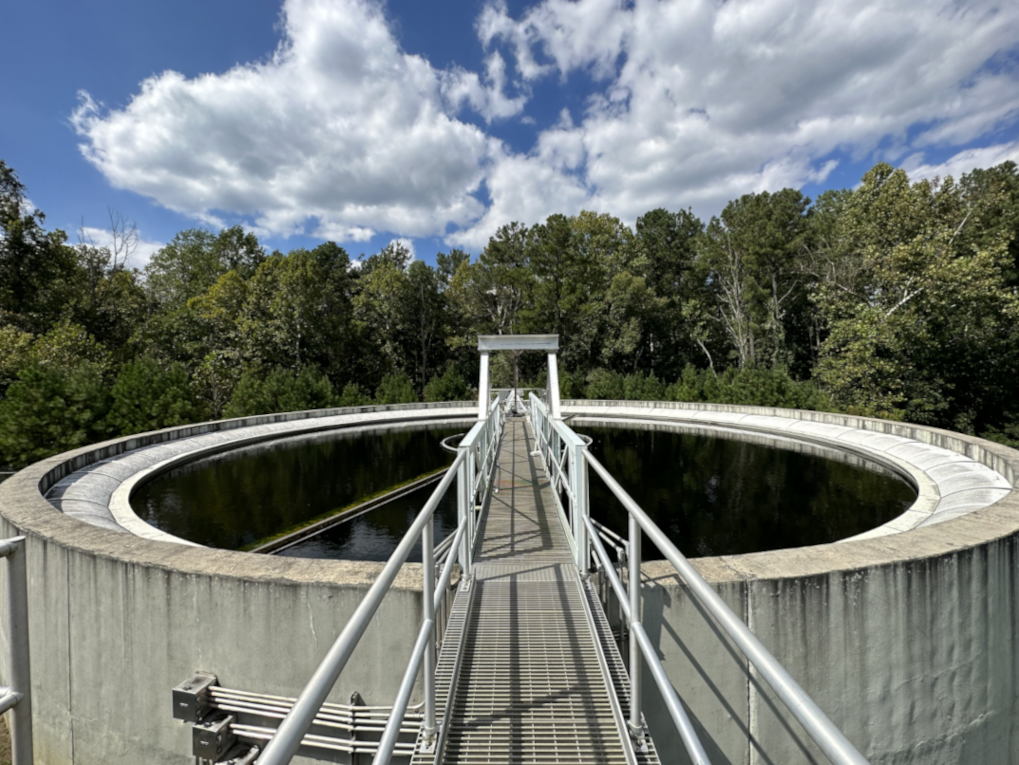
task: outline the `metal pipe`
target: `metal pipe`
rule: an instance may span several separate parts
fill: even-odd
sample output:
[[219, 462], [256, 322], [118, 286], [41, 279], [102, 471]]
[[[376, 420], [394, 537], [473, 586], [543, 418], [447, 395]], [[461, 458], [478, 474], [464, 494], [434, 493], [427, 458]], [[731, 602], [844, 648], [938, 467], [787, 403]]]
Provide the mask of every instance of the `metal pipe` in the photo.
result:
[[552, 419], [561, 419], [560, 406], [560, 393], [557, 362], [557, 357], [555, 352], [548, 352], [548, 390], [550, 415]]
[[689, 755], [694, 765], [711, 765], [687, 714], [673, 686], [667, 676], [641, 623], [635, 621], [631, 626], [632, 645], [639, 646], [639, 650], [647, 657], [647, 663], [665, 702], [672, 720], [680, 734]]
[[592, 522], [597, 530], [606, 534], [621, 545], [625, 547], [627, 543], [622, 537], [603, 524], [592, 518]]
[[11, 691], [9, 688], [4, 687], [0, 689], [0, 714], [4, 713], [19, 703], [23, 698], [23, 694]]
[[[629, 517], [628, 589], [630, 614], [629, 621], [631, 636], [635, 626], [640, 626], [641, 613], [640, 570], [642, 557], [641, 544], [641, 528], [632, 513]], [[636, 642], [631, 639], [629, 649], [629, 670], [631, 686], [630, 727], [635, 732], [642, 730], [642, 713], [641, 652]]]
[[31, 666], [28, 611], [28, 582], [25, 537], [19, 536], [3, 541], [4, 555], [7, 559], [7, 598], [9, 654], [9, 677], [12, 691], [20, 696], [9, 709], [12, 744], [12, 765], [30, 765], [34, 762], [33, 745], [31, 695]]
[[719, 623], [832, 763], [836, 765], [869, 765], [865, 758], [743, 622], [691, 565], [682, 553], [597, 460], [587, 451], [587, 460], [628, 511], [685, 581], [691, 592]]
[[[434, 522], [426, 523], [422, 531], [423, 620], [433, 625], [435, 620], [434, 592], [435, 588], [434, 537]], [[424, 710], [423, 731], [426, 737], [433, 736], [436, 728], [435, 709], [435, 680], [436, 656], [434, 635], [429, 634], [424, 656]]]
[[490, 400], [489, 363], [489, 353], [483, 350], [480, 355], [479, 405], [479, 412], [478, 419], [483, 420], [486, 416], [489, 410], [491, 404]]
[[[617, 575], [614, 569], [606, 551], [601, 541], [596, 535], [592, 535], [591, 539], [595, 552], [602, 564], [606, 576], [622, 608], [625, 617], [629, 622], [630, 614], [630, 610], [627, 593]], [[590, 525], [592, 519], [586, 518], [587, 523]]]
[[434, 606], [433, 611], [437, 612], [440, 608], [442, 598], [451, 578], [453, 567], [456, 563], [458, 559], [457, 551], [459, 550], [460, 542], [464, 535], [467, 521], [464, 521], [458, 528], [454, 537], [451, 549], [452, 551], [447, 558], [442, 570], [439, 582], [434, 595]]
[[331, 690], [415, 543], [425, 524], [431, 523], [434, 511], [464, 460], [465, 452], [458, 455], [444, 477], [429, 499], [338, 637], [266, 747], [259, 765], [284, 765], [290, 762], [300, 745], [301, 739], [310, 727], [316, 714]]
[[425, 651], [426, 644], [430, 641], [433, 624], [432, 620], [426, 620], [422, 625], [414, 647], [412, 655], [393, 706], [393, 710], [380, 740], [378, 749], [375, 757], [372, 761], [373, 765], [388, 765], [399, 734], [403, 719], [409, 700], [421, 663], [422, 656]]

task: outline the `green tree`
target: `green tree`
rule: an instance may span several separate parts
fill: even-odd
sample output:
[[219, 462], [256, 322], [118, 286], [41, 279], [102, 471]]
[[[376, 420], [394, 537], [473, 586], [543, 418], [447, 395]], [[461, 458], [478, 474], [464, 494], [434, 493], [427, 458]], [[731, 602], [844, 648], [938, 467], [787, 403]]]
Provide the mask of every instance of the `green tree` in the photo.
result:
[[332, 385], [323, 372], [316, 367], [308, 366], [296, 373], [291, 369], [277, 367], [264, 374], [258, 369], [249, 369], [242, 375], [224, 412], [225, 417], [237, 417], [335, 407], [338, 398]]
[[434, 375], [424, 388], [424, 401], [431, 402], [458, 401], [472, 399], [472, 391], [460, 375], [455, 366], [450, 363], [442, 376]]
[[112, 401], [109, 413], [106, 418], [106, 426], [109, 432], [126, 435], [160, 429], [203, 420], [205, 413], [190, 382], [183, 364], [173, 363], [166, 367], [150, 357], [143, 357], [123, 365], [112, 388]]
[[855, 289], [827, 289], [815, 297], [829, 327], [817, 369], [817, 378], [832, 395], [836, 405], [850, 411], [944, 426], [970, 433], [998, 423], [1014, 398], [1014, 381], [1018, 370], [1016, 320], [1019, 316], [1019, 297], [1006, 281], [1009, 240], [1003, 235], [987, 244], [960, 236], [972, 218], [964, 195], [951, 178], [910, 184], [905, 172], [881, 164], [869, 171], [846, 205], [838, 224], [840, 240], [848, 252], [842, 258], [856, 263]]
[[670, 377], [677, 374], [693, 355], [694, 350], [690, 343], [691, 328], [687, 326], [685, 305], [699, 296], [699, 286], [692, 268], [705, 225], [690, 210], [683, 210], [673, 213], [659, 207], [638, 218], [635, 229], [635, 246], [639, 252], [647, 288], [665, 303], [647, 321], [646, 330], [648, 354], [644, 362], [647, 368]]
[[404, 372], [400, 372], [384, 376], [375, 394], [375, 403], [382, 405], [391, 404], [414, 403], [419, 401], [410, 377]]
[[101, 440], [109, 435], [104, 423], [112, 399], [99, 368], [86, 362], [70, 370], [34, 363], [20, 371], [18, 380], [8, 388], [6, 397], [0, 403], [0, 459], [18, 468], [61, 452]]
[[25, 189], [14, 170], [0, 160], [0, 324], [14, 324], [23, 330], [38, 333], [45, 331], [63, 312], [69, 296], [68, 286], [74, 274], [75, 266], [73, 250], [65, 245], [66, 235], [60, 229], [49, 233], [43, 227], [45, 216], [38, 210], [28, 210]]
[[737, 363], [741, 368], [763, 363], [775, 368], [789, 368], [798, 350], [789, 337], [789, 307], [806, 300], [805, 286], [801, 277], [797, 255], [803, 250], [808, 229], [806, 216], [809, 200], [796, 190], [786, 189], [773, 194], [766, 192], [745, 195], [727, 205], [720, 216], [712, 219], [707, 228], [700, 263], [704, 280], [714, 286], [716, 297], [716, 316], [730, 342]]
[[265, 258], [265, 254], [254, 235], [243, 231], [239, 226], [221, 231], [218, 235], [203, 229], [192, 229], [178, 233], [173, 240], [155, 254], [145, 269], [147, 289], [161, 310], [178, 310], [184, 308], [188, 301], [203, 294], [226, 272], [234, 269], [244, 278], [251, 277]]
[[31, 353], [34, 337], [31, 333], [21, 331], [13, 326], [0, 326], [0, 397], [2, 397], [10, 385], [16, 381], [18, 372], [29, 364], [31, 360]]
[[471, 267], [470, 284], [471, 313], [475, 318], [474, 333], [479, 334], [512, 334], [520, 331], [519, 323], [520, 315], [529, 298], [533, 276], [527, 254], [528, 228], [517, 222], [513, 222], [498, 229], [481, 254], [477, 262]]
[[356, 383], [350, 382], [344, 387], [336, 404], [339, 407], [354, 407], [371, 405], [373, 402], [372, 397], [367, 393]]

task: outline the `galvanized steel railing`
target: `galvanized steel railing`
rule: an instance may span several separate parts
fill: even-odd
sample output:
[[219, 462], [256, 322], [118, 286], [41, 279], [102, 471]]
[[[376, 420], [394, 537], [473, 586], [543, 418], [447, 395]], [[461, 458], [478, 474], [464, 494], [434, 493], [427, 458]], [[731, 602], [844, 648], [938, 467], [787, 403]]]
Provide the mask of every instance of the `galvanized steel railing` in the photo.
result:
[[33, 755], [30, 662], [27, 577], [25, 537], [19, 536], [0, 541], [0, 558], [7, 558], [7, 612], [9, 651], [9, 687], [0, 686], [0, 714], [10, 711], [10, 726], [12, 741], [12, 765], [33, 765]]
[[[463, 579], [470, 580], [478, 510], [487, 496], [496, 462], [504, 415], [501, 396], [491, 406], [486, 418], [477, 422], [459, 444], [455, 459], [321, 663], [281, 723], [258, 760], [259, 765], [282, 765], [291, 761], [312, 723], [419, 537], [422, 544], [423, 572], [423, 621], [389, 718], [373, 761], [374, 765], [385, 765], [391, 758], [417, 676], [423, 663], [424, 705], [423, 733], [434, 736], [437, 732], [435, 696], [436, 640], [435, 636], [436, 614], [457, 562], [461, 564]], [[457, 483], [458, 526], [452, 541], [443, 550], [448, 550], [438, 581], [435, 576], [436, 560], [433, 519], [434, 511], [455, 479]]]
[[[640, 566], [642, 529], [679, 573], [698, 602], [708, 610], [834, 765], [868, 765], [864, 757], [694, 568], [689, 561], [589, 451], [581, 437], [560, 420], [551, 419], [546, 406], [532, 395], [530, 399], [530, 419], [546, 470], [564, 520], [571, 533], [578, 565], [586, 572], [593, 551], [619, 601], [624, 620], [630, 630], [629, 673], [631, 686], [630, 727], [635, 735], [641, 730], [641, 660], [645, 660], [692, 761], [697, 765], [711, 765], [677, 694], [668, 678], [656, 652], [641, 623]], [[587, 468], [589, 464], [628, 511], [628, 541], [606, 529], [590, 518]], [[625, 551], [628, 569], [627, 588], [620, 579], [601, 539], [614, 537], [613, 545]]]

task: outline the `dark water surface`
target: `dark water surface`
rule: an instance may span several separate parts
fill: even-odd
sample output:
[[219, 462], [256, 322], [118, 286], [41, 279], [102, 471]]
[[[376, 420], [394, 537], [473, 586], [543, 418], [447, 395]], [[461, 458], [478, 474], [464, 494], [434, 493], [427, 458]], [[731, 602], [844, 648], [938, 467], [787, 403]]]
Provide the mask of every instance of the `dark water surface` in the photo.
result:
[[[132, 497], [132, 505], [137, 515], [161, 530], [207, 546], [226, 549], [241, 548], [451, 463], [454, 455], [440, 448], [441, 439], [464, 431], [463, 427], [348, 433], [341, 431], [278, 440], [209, 457], [183, 466], [141, 487]], [[373, 511], [345, 525], [356, 526], [362, 535], [399, 539], [409, 524], [395, 508], [388, 511]], [[386, 557], [389, 553], [370, 552], [377, 548], [340, 543], [340, 549]]]
[[[754, 552], [829, 542], [871, 529], [897, 516], [915, 500], [915, 491], [899, 478], [824, 457], [730, 439], [685, 433], [591, 427], [577, 429], [593, 438], [592, 452], [688, 557]], [[286, 439], [217, 455], [186, 465], [142, 487], [131, 500], [138, 515], [164, 531], [213, 547], [238, 549], [450, 463], [454, 455], [441, 449], [440, 440], [463, 429], [422, 429], [357, 434], [338, 432]], [[434, 489], [435, 483], [279, 553], [296, 557], [386, 560]], [[590, 479], [592, 516], [625, 537], [626, 512], [594, 473]], [[449, 491], [435, 514], [436, 543], [456, 528], [455, 492]], [[644, 559], [662, 557], [645, 538]], [[409, 560], [421, 560], [418, 549]]]
[[[343, 523], [278, 553], [290, 557], [383, 561], [388, 559], [437, 486], [436, 482], [348, 522]], [[450, 533], [456, 531], [457, 518], [455, 482], [444, 495], [434, 516], [434, 542], [439, 543]], [[419, 563], [422, 559], [421, 547], [419, 542], [406, 560]]]
[[[577, 431], [593, 437], [592, 452], [687, 557], [737, 554], [827, 543], [872, 529], [898, 516], [916, 500], [914, 488], [895, 476], [839, 461], [782, 448], [696, 434], [616, 428], [577, 427]], [[627, 512], [596, 474], [590, 473], [591, 516], [626, 538]], [[645, 560], [663, 557], [645, 536], [643, 551]]]

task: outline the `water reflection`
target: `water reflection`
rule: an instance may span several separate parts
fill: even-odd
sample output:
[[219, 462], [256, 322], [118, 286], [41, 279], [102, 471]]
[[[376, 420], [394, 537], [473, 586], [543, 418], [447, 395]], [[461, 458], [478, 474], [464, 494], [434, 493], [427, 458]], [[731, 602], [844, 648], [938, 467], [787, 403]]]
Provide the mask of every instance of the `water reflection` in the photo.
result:
[[[897, 516], [916, 499], [913, 489], [896, 477], [816, 455], [713, 436], [623, 428], [585, 427], [576, 429], [593, 437], [592, 451], [687, 556], [695, 557], [743, 553], [831, 542], [873, 528]], [[237, 549], [450, 463], [453, 455], [441, 449], [439, 441], [463, 428], [350, 433], [336, 432], [281, 440], [212, 457], [184, 466], [141, 488], [132, 499], [137, 514], [167, 532], [213, 547]], [[279, 553], [295, 557], [386, 560], [434, 489], [433, 484]], [[625, 536], [626, 513], [596, 475], [590, 480], [592, 516]], [[436, 542], [456, 528], [455, 491], [449, 491], [435, 513]], [[644, 559], [661, 557], [646, 539]], [[421, 560], [419, 547], [409, 560]]]
[[[387, 560], [438, 484], [432, 484], [369, 512], [352, 521], [340, 524], [319, 535], [300, 542], [277, 554], [293, 557], [378, 561]], [[437, 509], [434, 518], [434, 539], [437, 544], [455, 530], [457, 521], [456, 491], [454, 483], [446, 492]], [[420, 541], [406, 560], [419, 563], [422, 559]]]
[[[355, 432], [336, 431], [318, 435], [283, 439], [206, 458], [181, 467], [138, 489], [131, 501], [138, 516], [165, 532], [211, 547], [237, 549], [353, 503], [452, 462], [453, 455], [439, 447], [441, 438], [461, 432], [464, 428], [423, 428], [414, 430]], [[385, 534], [402, 536], [407, 524], [398, 514], [373, 512], [358, 525], [376, 525]]]
[[[899, 515], [915, 501], [915, 491], [901, 479], [852, 464], [783, 448], [697, 434], [598, 427], [577, 427], [577, 431], [593, 437], [592, 452], [687, 557], [737, 554], [827, 543], [871, 529]], [[592, 516], [625, 537], [626, 512], [597, 476], [593, 475], [590, 482]], [[662, 557], [645, 536], [644, 559]]]

